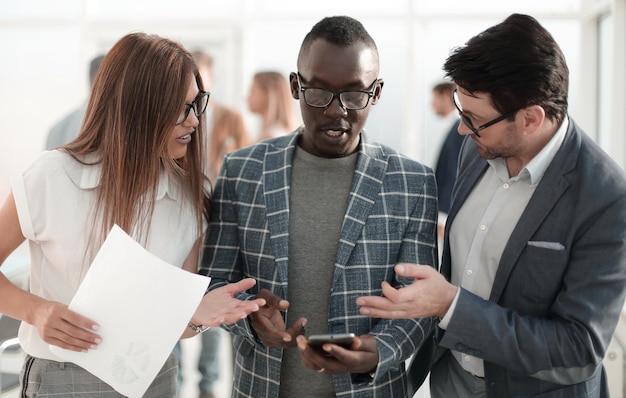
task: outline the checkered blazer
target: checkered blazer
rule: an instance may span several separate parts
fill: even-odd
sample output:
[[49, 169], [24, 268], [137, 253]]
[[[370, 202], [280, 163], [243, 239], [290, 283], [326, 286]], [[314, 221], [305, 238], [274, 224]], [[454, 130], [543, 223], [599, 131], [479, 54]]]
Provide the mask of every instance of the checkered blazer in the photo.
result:
[[[330, 301], [328, 329], [330, 333], [352, 332], [358, 335], [371, 333], [376, 339], [379, 352], [379, 363], [373, 379], [367, 375], [347, 374], [332, 377], [337, 397], [403, 397], [407, 396], [404, 363], [417, 349], [434, 328], [434, 319], [389, 320], [373, 319], [360, 315], [355, 302], [357, 297], [367, 295], [381, 295], [381, 281], [387, 281], [396, 287], [412, 282], [395, 275], [393, 267], [398, 262], [416, 263], [437, 266], [436, 228], [437, 220], [437, 195], [434, 174], [430, 169], [385, 146], [372, 142], [362, 133], [357, 162], [337, 253]], [[287, 283], [288, 263], [289, 203], [292, 161], [300, 130], [289, 135], [274, 138], [234, 152], [226, 156], [216, 183], [208, 231], [199, 272], [213, 277], [211, 289], [250, 276], [258, 281], [253, 290], [240, 296], [243, 300], [263, 287], [288, 300], [289, 292]], [[249, 322], [244, 320], [226, 328], [233, 334], [236, 356], [232, 397], [278, 397], [279, 390], [282, 349], [265, 347], [257, 338]]]

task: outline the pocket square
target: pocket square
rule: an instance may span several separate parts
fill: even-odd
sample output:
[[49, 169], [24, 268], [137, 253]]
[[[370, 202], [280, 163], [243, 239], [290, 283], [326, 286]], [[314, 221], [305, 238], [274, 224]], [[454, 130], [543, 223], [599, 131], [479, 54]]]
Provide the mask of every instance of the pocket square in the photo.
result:
[[528, 241], [528, 246], [532, 246], [542, 248], [561, 251], [565, 249], [564, 245], [558, 242], [538, 241]]

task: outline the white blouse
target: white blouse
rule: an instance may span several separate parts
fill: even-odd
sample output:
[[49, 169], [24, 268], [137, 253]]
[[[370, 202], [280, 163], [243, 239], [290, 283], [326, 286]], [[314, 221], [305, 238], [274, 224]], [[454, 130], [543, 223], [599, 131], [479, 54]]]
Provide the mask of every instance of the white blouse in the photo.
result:
[[[12, 190], [15, 200], [22, 233], [29, 240], [30, 258], [30, 291], [43, 298], [69, 304], [89, 267], [85, 260], [86, 247], [93, 218], [91, 210], [96, 198], [95, 189], [99, 181], [100, 166], [86, 166], [78, 162], [69, 155], [59, 150], [44, 151], [22, 174], [11, 178]], [[168, 263], [181, 267], [199, 236], [194, 213], [188, 202], [183, 202], [183, 195], [179, 188], [164, 172], [160, 181], [153, 217], [145, 249]], [[22, 322], [19, 332], [20, 342], [25, 352], [35, 357], [60, 361], [64, 361], [52, 354], [33, 326]]]

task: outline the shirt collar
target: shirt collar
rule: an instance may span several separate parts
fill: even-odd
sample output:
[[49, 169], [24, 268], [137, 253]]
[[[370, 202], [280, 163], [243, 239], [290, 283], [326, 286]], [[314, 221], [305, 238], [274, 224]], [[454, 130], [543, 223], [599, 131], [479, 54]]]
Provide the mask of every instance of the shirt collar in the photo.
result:
[[[173, 178], [165, 171], [160, 174], [159, 180], [159, 184], [155, 200], [163, 199], [166, 195], [175, 200], [181, 199], [181, 192], [180, 188]], [[101, 167], [97, 164], [90, 166], [84, 166], [80, 178], [80, 182], [75, 181], [80, 188], [84, 190], [88, 190], [95, 189], [99, 184], [101, 172]], [[91, 156], [87, 156], [87, 161], [88, 163], [92, 162], [95, 158]]]
[[[550, 164], [558, 151], [565, 137], [569, 124], [569, 120], [566, 114], [561, 125], [550, 140], [531, 160], [520, 172], [518, 176], [513, 177], [517, 179], [530, 177], [530, 183], [534, 185], [538, 184]], [[488, 160], [489, 164], [494, 167], [498, 176], [502, 177], [498, 171], [502, 171], [503, 165], [506, 172], [506, 161], [502, 158], [497, 158]], [[508, 180], [508, 172], [506, 180]]]

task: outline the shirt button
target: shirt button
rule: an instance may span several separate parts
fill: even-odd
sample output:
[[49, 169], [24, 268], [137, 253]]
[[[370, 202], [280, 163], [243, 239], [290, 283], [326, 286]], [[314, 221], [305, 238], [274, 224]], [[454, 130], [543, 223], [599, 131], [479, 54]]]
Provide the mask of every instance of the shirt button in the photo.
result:
[[469, 357], [471, 356], [465, 355], [463, 358], [465, 362], [470, 362], [471, 358]]
[[510, 187], [509, 183], [504, 183], [503, 186], [504, 189], [508, 189]]
[[480, 228], [481, 232], [482, 231], [486, 230], [486, 226], [485, 224], [481, 224], [479, 228]]
[[473, 274], [473, 270], [470, 269], [466, 271], [466, 273], [469, 277], [470, 276]]

